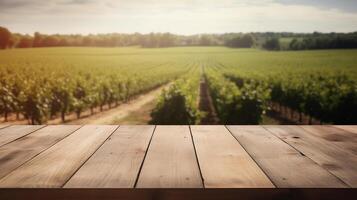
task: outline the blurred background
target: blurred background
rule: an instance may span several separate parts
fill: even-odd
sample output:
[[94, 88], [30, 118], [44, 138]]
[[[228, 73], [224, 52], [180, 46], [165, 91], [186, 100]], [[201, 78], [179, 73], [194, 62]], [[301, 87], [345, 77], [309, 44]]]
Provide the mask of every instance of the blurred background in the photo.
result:
[[357, 2], [352, 0], [339, 1], [271, 0], [257, 1], [239, 0], [207, 1], [197, 0], [130, 0], [50, 0], [45, 2], [37, 0], [0, 0], [0, 123], [5, 124], [357, 124]]

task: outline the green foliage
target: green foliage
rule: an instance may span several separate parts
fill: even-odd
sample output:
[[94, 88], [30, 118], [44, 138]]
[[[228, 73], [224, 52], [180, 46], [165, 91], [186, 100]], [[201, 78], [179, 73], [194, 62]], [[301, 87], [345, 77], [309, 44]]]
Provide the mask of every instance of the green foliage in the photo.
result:
[[[341, 124], [357, 124], [356, 110], [357, 50], [278, 51], [264, 51], [253, 49], [239, 49], [219, 47], [184, 47], [180, 48], [151, 49], [145, 48], [49, 48], [4, 50], [0, 52], [0, 116], [21, 113], [32, 123], [37, 124], [44, 123], [52, 117], [63, 116], [73, 112], [80, 116], [84, 110], [107, 106], [115, 106], [121, 102], [128, 101], [135, 96], [168, 82], [173, 81], [185, 73], [184, 80], [178, 81], [160, 97], [154, 118], [166, 124], [198, 124], [202, 114], [197, 109], [199, 79], [201, 75], [197, 69], [204, 68], [201, 73], [206, 73], [214, 103], [222, 123], [239, 124], [255, 124], [260, 122], [261, 117], [268, 108], [268, 102], [275, 102], [328, 123]], [[169, 122], [176, 117], [180, 119]], [[182, 113], [182, 117], [177, 113]]]
[[224, 124], [259, 124], [266, 109], [266, 103], [268, 96], [266, 92], [260, 88], [258, 84], [251, 83], [247, 83], [238, 88], [235, 84], [224, 77], [220, 73], [210, 72], [207, 76], [208, 83], [217, 113], [221, 123]]
[[[91, 109], [92, 113], [95, 107], [103, 108], [104, 106], [113, 107], [123, 101], [128, 101], [134, 96], [155, 88], [172, 80], [184, 73], [187, 69], [185, 60], [175, 56], [178, 61], [175, 65], [167, 63], [173, 58], [163, 59], [156, 55], [148, 56], [141, 54], [137, 56], [127, 57], [118, 56], [112, 51], [101, 50], [104, 56], [96, 49], [94, 53], [89, 49], [41, 49], [35, 50], [21, 50], [3, 51], [0, 55], [1, 59], [0, 66], [0, 114], [6, 117], [11, 113], [22, 113], [31, 124], [43, 124], [49, 119], [60, 115], [63, 121], [65, 121], [65, 115], [71, 112], [76, 113], [78, 119], [84, 110]], [[43, 56], [42, 51], [51, 54], [52, 51], [52, 56]], [[124, 51], [119, 50], [119, 53], [128, 53]], [[177, 67], [179, 65], [184, 67]]]
[[139, 46], [151, 48], [182, 46], [221, 46], [225, 45], [229, 47], [239, 48], [262, 47], [269, 50], [295, 50], [318, 49], [344, 49], [357, 48], [357, 32], [345, 33], [322, 33], [316, 32], [312, 33], [270, 32], [254, 32], [245, 34], [241, 33], [206, 34], [184, 35], [180, 35], [168, 33], [156, 33], [142, 34], [138, 33], [128, 34], [119, 33], [99, 34], [82, 35], [78, 34], [55, 34], [49, 35], [36, 32], [33, 36], [16, 33], [12, 34], [5, 28], [0, 27], [0, 48], [12, 47], [17, 48], [42, 47], [110, 47]]
[[61, 113], [61, 117], [62, 121], [65, 121], [65, 114], [70, 111], [70, 107], [73, 103], [73, 96], [71, 92], [70, 84], [70, 80], [68, 78], [64, 78], [58, 80], [54, 82], [54, 84], [51, 88], [51, 93], [52, 95], [50, 101], [50, 116], [52, 117], [56, 115], [57, 113]]
[[269, 40], [268, 38], [264, 44], [263, 43], [263, 48], [269, 50], [279, 50], [281, 49], [280, 44], [280, 42], [278, 38], [269, 38]]
[[255, 42], [255, 40], [251, 34], [244, 34], [246, 35], [236, 37], [228, 40], [225, 42], [226, 46], [230, 47], [239, 48], [250, 48], [254, 46]]
[[298, 50], [319, 49], [348, 49], [357, 48], [357, 35], [356, 33], [348, 34], [338, 34], [334, 33], [328, 34], [315, 33], [315, 34], [307, 36], [299, 40], [295, 38], [289, 43], [290, 50]]
[[245, 82], [252, 79], [259, 83], [257, 87], [265, 88], [264, 91], [270, 91], [269, 93], [271, 101], [287, 107], [315, 118], [327, 123], [342, 124], [355, 124], [357, 121], [357, 113], [356, 82], [344, 73], [340, 73], [316, 72], [312, 73], [307, 71], [304, 73], [298, 74], [288, 71], [277, 73], [266, 71], [265, 76], [262, 74], [239, 76], [239, 73], [234, 75], [228, 74], [235, 79], [239, 79]]
[[170, 87], [167, 91], [163, 91], [159, 98], [156, 106], [151, 115], [152, 119], [150, 123], [153, 124], [174, 125], [175, 124], [179, 125], [190, 124], [196, 124], [200, 121], [201, 114], [198, 108], [198, 94], [199, 78], [199, 74], [195, 73], [176, 81]]
[[[356, 67], [357, 59], [355, 50], [337, 50], [303, 51], [296, 52], [290, 51], [284, 51], [274, 52], [270, 51], [238, 50], [234, 53], [227, 55], [216, 55], [214, 59], [218, 66], [217, 70], [222, 73], [236, 84], [239, 89], [248, 84], [249, 86], [253, 82], [261, 88], [258, 93], [264, 92], [268, 93], [267, 101], [291, 108], [296, 111], [318, 119], [324, 123], [341, 124], [357, 124], [356, 101], [357, 74]], [[267, 104], [265, 102], [265, 108], [268, 109]]]
[[10, 47], [11, 36], [11, 32], [7, 29], [3, 27], [0, 27], [0, 49], [4, 49], [8, 47], [9, 45]]

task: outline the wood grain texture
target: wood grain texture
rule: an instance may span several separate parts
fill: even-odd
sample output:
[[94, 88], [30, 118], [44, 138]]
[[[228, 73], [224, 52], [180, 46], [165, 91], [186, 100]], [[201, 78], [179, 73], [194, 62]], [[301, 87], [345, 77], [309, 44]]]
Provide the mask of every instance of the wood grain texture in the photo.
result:
[[329, 126], [300, 126], [305, 130], [312, 136], [314, 136], [314, 138], [319, 139], [326, 142], [326, 143], [331, 144], [331, 143], [338, 148], [346, 150], [346, 151], [350, 153], [347, 155], [355, 156], [357, 160], [357, 134], [352, 133], [335, 127]]
[[198, 160], [200, 165], [204, 183], [206, 188], [245, 188], [249, 187], [258, 188], [272, 188], [274, 186], [265, 174], [224, 126], [191, 126], [191, 129], [197, 153]]
[[27, 135], [4, 146], [0, 147], [0, 178], [4, 177], [4, 176], [24, 163], [31, 159], [38, 154], [56, 143], [76, 130], [81, 126], [67, 125], [61, 125], [53, 126], [55, 125], [50, 125], [39, 130], [33, 133]]
[[274, 188], [273, 181], [276, 186], [285, 188], [326, 187], [357, 187], [357, 145], [356, 134], [350, 130], [351, 126], [223, 126], [191, 126], [191, 134], [189, 126], [157, 126], [156, 131], [153, 126], [116, 126], [88, 125], [83, 127], [62, 125], [45, 127], [37, 126], [10, 126], [0, 130], [0, 141], [2, 136], [10, 141], [0, 147], [0, 188], [52, 188], [60, 188], [65, 186], [67, 190], [76, 190], [80, 188], [131, 188], [136, 187], [147, 188], [199, 188], [205, 187], [210, 188]]
[[342, 129], [348, 132], [354, 133], [357, 134], [357, 125], [334, 125], [333, 127]]
[[261, 126], [227, 126], [227, 127], [245, 149], [253, 158], [274, 183], [277, 187], [284, 188], [298, 187], [299, 188], [323, 188], [330, 187], [328, 188], [346, 187], [346, 185], [334, 176], [311, 160], [272, 134]]
[[0, 124], [0, 129], [2, 129], [9, 126], [10, 125]]
[[[352, 187], [357, 187], [357, 158], [356, 154], [347, 149], [340, 144], [341, 140], [337, 141], [331, 139], [331, 134], [327, 134], [322, 136], [321, 138], [320, 133], [312, 133], [301, 127], [295, 126], [264, 126], [271, 132], [301, 152], [305, 155], [313, 160], [325, 169], [329, 171], [333, 174], [339, 178], [345, 183]], [[345, 136], [340, 136], [343, 138]]]
[[92, 125], [86, 125], [45, 151], [12, 172], [0, 180], [0, 187], [26, 187], [30, 188], [37, 187], [62, 187], [66, 182], [76, 171], [100, 146], [113, 132], [118, 127], [105, 125], [98, 126]]
[[44, 127], [43, 125], [15, 125], [2, 129], [0, 129], [0, 146], [2, 146], [15, 140], [33, 132]]
[[145, 159], [143, 165], [138, 181], [137, 186], [139, 188], [199, 188], [203, 186], [197, 162], [189, 128], [188, 126], [157, 126], [155, 130], [154, 134]]
[[133, 188], [146, 152], [149, 142], [154, 130], [154, 126], [145, 126], [120, 126], [96, 152], [78, 171], [67, 183], [64, 187], [68, 188]]

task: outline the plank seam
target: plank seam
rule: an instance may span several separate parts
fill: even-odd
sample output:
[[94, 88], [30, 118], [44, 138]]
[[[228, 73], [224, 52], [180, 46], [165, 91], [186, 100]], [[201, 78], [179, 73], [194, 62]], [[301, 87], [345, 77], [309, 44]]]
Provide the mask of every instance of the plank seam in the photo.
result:
[[144, 164], [147, 154], [151, 145], [151, 142], [153, 138], [157, 126], [155, 125], [151, 136], [145, 152], [144, 157], [142, 161], [139, 169], [137, 175], [133, 188], [136, 188], [138, 183], [139, 178]]
[[[341, 181], [347, 186], [352, 188], [354, 186], [352, 186], [345, 182], [340, 178], [331, 172], [327, 169], [322, 166], [318, 163], [314, 161], [314, 162], [327, 171]], [[296, 126], [301, 129], [305, 132], [309, 133], [313, 135], [314, 134], [313, 132], [308, 130], [309, 129], [306, 129], [302, 126]], [[336, 129], [338, 130], [340, 129], [333, 127], [331, 127]], [[313, 160], [312, 158], [309, 159]], [[345, 130], [344, 132], [346, 132]]]
[[6, 125], [2, 127], [0, 127], [0, 129], [4, 129], [10, 127], [12, 125]]
[[[338, 179], [341, 183], [350, 188], [352, 187], [346, 183], [340, 178], [325, 168], [320, 165], [320, 164], [316, 162], [311, 158], [306, 155], [302, 152], [293, 146], [291, 144], [280, 138], [273, 132], [268, 129], [264, 126], [261, 126], [265, 129], [272, 135], [277, 138], [291, 147], [303, 156], [307, 158], [320, 167], [324, 170], [328, 172], [331, 175]], [[307, 132], [309, 132], [299, 126], [295, 126], [298, 127], [304, 131]]]
[[192, 143], [194, 149], [197, 165], [198, 163], [198, 167], [202, 183], [203, 187], [204, 189], [205, 187], [205, 185], [203, 175], [201, 169], [201, 168], [198, 157], [197, 151], [196, 149], [194, 140], [191, 128], [191, 125], [189, 125], [189, 129], [191, 137]]
[[12, 170], [6, 174], [4, 176], [0, 177], [0, 180], [17, 169], [21, 167], [25, 164], [29, 162], [39, 155], [40, 154], [47, 150], [58, 143], [59, 142], [66, 138], [70, 135], [71, 135], [82, 127], [84, 126], [82, 124], [81, 126], [70, 133], [69, 134], [58, 141], [46, 148], [36, 154], [31, 158], [20, 165]]
[[233, 138], [239, 143], [244, 150], [249, 156], [256, 164], [259, 168], [265, 175], [270, 181], [274, 186], [275, 188], [279, 188], [278, 187], [275, 183], [270, 177], [263, 169], [259, 164], [247, 150], [239, 141], [233, 134], [229, 128], [225, 125], [224, 126], [228, 131]]
[[75, 171], [64, 183], [64, 184], [61, 185], [60, 188], [63, 188], [73, 176], [77, 173], [90, 158], [101, 148], [108, 139], [109, 138], [114, 134], [119, 127], [119, 124], [110, 135], [104, 140], [102, 144], [100, 144], [98, 148], [82, 163]]
[[10, 141], [1, 145], [0, 146], [1, 147], [8, 144], [18, 140], [29, 135], [30, 134], [35, 132], [41, 129], [42, 129], [48, 125], [43, 125], [43, 126], [26, 134], [20, 137], [15, 139], [15, 140]]

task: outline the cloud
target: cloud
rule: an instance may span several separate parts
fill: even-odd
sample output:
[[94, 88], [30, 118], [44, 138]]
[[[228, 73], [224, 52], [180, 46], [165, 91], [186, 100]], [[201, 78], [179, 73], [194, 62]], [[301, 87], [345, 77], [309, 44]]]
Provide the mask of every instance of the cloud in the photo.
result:
[[210, 0], [49, 0], [45, 1], [39, 0], [0, 0], [0, 18], [3, 24], [14, 31], [31, 33], [37, 31], [48, 33], [84, 33], [117, 32], [170, 32], [188, 34], [206, 32], [239, 32], [262, 31], [286, 31], [305, 32], [320, 31], [327, 32], [331, 31], [342, 32], [357, 30], [357, 14], [343, 9], [336, 3], [326, 0], [327, 3], [313, 4], [314, 0], [309, 1], [297, 0]]
[[294, 5], [305, 5], [312, 6], [325, 9], [338, 9], [344, 11], [352, 12], [356, 12], [357, 10], [357, 1], [355, 0], [277, 0], [275, 1], [283, 4]]

